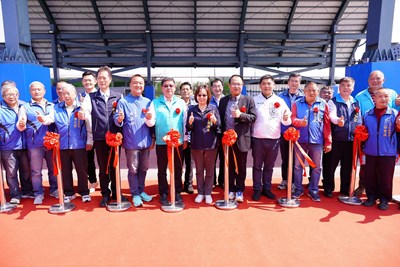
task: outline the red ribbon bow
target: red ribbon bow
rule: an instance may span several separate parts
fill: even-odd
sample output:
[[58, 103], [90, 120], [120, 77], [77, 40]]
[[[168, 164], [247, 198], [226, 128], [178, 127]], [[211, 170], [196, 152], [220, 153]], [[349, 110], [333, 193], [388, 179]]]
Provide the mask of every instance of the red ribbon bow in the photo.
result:
[[58, 165], [60, 165], [60, 170], [61, 168], [60, 150], [59, 152], [60, 147], [59, 140], [60, 136], [58, 133], [50, 132], [46, 132], [46, 135], [43, 137], [44, 141], [43, 146], [48, 150], [53, 150], [53, 161], [54, 175], [58, 175], [58, 171], [59, 171]]
[[177, 114], [180, 114], [181, 110], [179, 108], [175, 108], [177, 109], [175, 110]]
[[280, 103], [279, 102], [275, 102], [274, 105], [275, 108], [279, 108], [280, 107]]
[[113, 148], [110, 152], [107, 165], [107, 169], [106, 174], [108, 174], [108, 172], [110, 161], [112, 154], [113, 150], [115, 154], [113, 165], [115, 167], [117, 166], [119, 158], [118, 149], [118, 148], [122, 143], [122, 141], [123, 137], [121, 133], [117, 133], [115, 134], [108, 131], [105, 136], [107, 145]]
[[361, 147], [361, 142], [365, 141], [368, 139], [369, 135], [368, 131], [365, 125], [357, 125], [354, 132], [353, 151], [353, 169], [356, 169], [357, 161], [357, 153], [358, 151], [360, 165], [363, 165], [362, 158], [363, 153]]
[[[228, 147], [228, 149], [236, 142], [237, 138], [237, 133], [232, 129], [228, 129], [230, 130], [225, 131], [223, 135], [222, 142], [222, 144]], [[238, 168], [236, 156], [232, 147], [233, 157], [234, 157], [235, 169], [236, 173], [238, 173]], [[227, 167], [228, 163], [228, 159], [229, 158], [225, 157], [225, 164]]]
[[74, 117], [77, 118], [79, 117], [79, 112], [77, 111], [74, 112]]
[[360, 108], [359, 107], [355, 107], [354, 111], [355, 109], [355, 113], [359, 113]]
[[117, 102], [115, 100], [112, 104], [112, 106], [115, 110], [117, 106]]
[[313, 111], [316, 113], [318, 113], [319, 110], [318, 107], [314, 107]]
[[[300, 131], [295, 129], [294, 127], [290, 127], [284, 132], [284, 136], [285, 140], [292, 142], [296, 145], [299, 151], [304, 157], [308, 163], [310, 167], [315, 168], [316, 166], [314, 162], [313, 161], [304, 150], [300, 145], [297, 140], [299, 139], [300, 135]], [[305, 165], [303, 161], [300, 157], [296, 151], [296, 156], [300, 163], [303, 168], [304, 172], [303, 171], [303, 176], [307, 176], [306, 171]]]
[[245, 113], [246, 112], [246, 108], [247, 107], [243, 106], [240, 108], [240, 112]]
[[211, 120], [212, 113], [208, 113], [206, 116], [208, 120]]
[[[180, 140], [180, 133], [176, 130], [172, 129], [162, 138], [165, 143], [166, 141], [167, 147], [168, 167], [171, 173], [173, 172], [172, 159], [172, 157], [173, 149], [181, 145]], [[180, 161], [180, 157], [179, 150], [177, 150], [179, 159]], [[180, 113], [180, 111], [177, 107], [177, 109]]]
[[148, 110], [145, 108], [143, 108], [142, 111], [143, 114], [146, 114]]

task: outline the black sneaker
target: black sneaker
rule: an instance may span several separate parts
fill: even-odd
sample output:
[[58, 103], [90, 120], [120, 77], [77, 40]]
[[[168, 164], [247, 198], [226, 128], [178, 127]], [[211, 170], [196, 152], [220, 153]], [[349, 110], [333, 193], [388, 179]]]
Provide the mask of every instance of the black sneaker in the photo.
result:
[[167, 206], [171, 204], [169, 203], [167, 194], [161, 194], [160, 197], [160, 202], [162, 206]]
[[317, 194], [319, 193], [315, 193], [309, 192], [308, 195], [312, 200], [316, 202], [320, 202], [321, 200], [319, 195]]
[[252, 200], [257, 201], [259, 201], [260, 200], [261, 192], [260, 190], [255, 190], [252, 196]]
[[108, 203], [110, 199], [110, 197], [108, 196], [103, 196], [102, 200], [100, 202], [99, 206], [102, 207], [106, 207], [106, 206]]
[[378, 206], [378, 209], [383, 210], [387, 210], [388, 208], [388, 202], [386, 201], [381, 201]]
[[194, 189], [192, 185], [193, 184], [187, 184], [189, 185], [185, 185], [184, 188], [184, 192], [189, 193], [187, 194], [192, 194], [194, 193]]
[[334, 197], [333, 196], [332, 192], [328, 191], [324, 191], [323, 193], [325, 197], [330, 198]]
[[272, 199], [276, 199], [276, 195], [271, 192], [271, 190], [263, 190], [262, 193], [262, 195], [266, 196], [268, 198], [274, 200]]
[[364, 206], [369, 207], [370, 207], [374, 205], [375, 204], [375, 200], [371, 198], [369, 198], [361, 204]]

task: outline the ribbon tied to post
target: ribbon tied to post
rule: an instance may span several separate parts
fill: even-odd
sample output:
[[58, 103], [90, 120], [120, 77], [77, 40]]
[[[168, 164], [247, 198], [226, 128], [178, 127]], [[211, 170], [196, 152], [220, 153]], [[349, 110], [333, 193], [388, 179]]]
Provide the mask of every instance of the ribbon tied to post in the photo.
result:
[[[162, 138], [167, 145], [168, 167], [169, 169], [172, 174], [173, 169], [172, 162], [172, 157], [173, 149], [180, 146], [181, 145], [180, 140], [181, 135], [180, 135], [179, 131], [172, 129]], [[179, 160], [180, 158], [179, 149], [178, 151], [177, 149]]]
[[122, 143], [123, 135], [120, 133], [112, 133], [108, 131], [105, 136], [107, 145], [113, 148], [112, 149], [110, 152], [108, 160], [106, 174], [108, 174], [108, 171], [111, 158], [113, 152], [114, 150], [115, 155], [113, 165], [115, 167], [117, 166], [119, 158], [118, 153], [118, 148]]
[[[294, 127], [289, 127], [284, 133], [284, 137], [286, 141], [292, 142], [295, 144], [300, 152], [304, 157], [308, 163], [310, 167], [315, 168], [316, 166], [312, 159], [309, 156], [300, 145], [297, 140], [299, 139], [300, 135], [300, 131], [295, 129]], [[296, 156], [300, 163], [303, 168], [303, 176], [307, 176], [305, 165], [303, 161], [300, 157], [297, 152], [295, 152]]]
[[363, 142], [367, 140], [369, 136], [368, 130], [367, 129], [365, 125], [357, 125], [354, 132], [353, 151], [353, 166], [354, 170], [356, 168], [357, 158], [356, 160], [357, 155], [357, 151], [359, 155], [359, 161], [361, 166], [363, 164], [362, 159], [363, 152], [362, 151], [361, 146], [361, 142]]
[[[232, 149], [233, 156], [235, 165], [235, 170], [237, 174], [238, 172], [238, 168], [236, 156], [232, 147], [232, 145], [236, 142], [237, 138], [237, 133], [232, 129], [228, 129], [230, 130], [225, 131], [223, 135], [222, 142], [222, 144], [228, 147], [228, 150], [230, 146]], [[225, 158], [225, 163], [226, 167], [228, 164], [228, 160], [226, 156]]]
[[61, 170], [60, 150], [60, 144], [59, 142], [60, 136], [58, 133], [50, 132], [46, 132], [46, 135], [43, 137], [44, 141], [43, 146], [48, 150], [53, 150], [52, 157], [53, 164], [54, 168], [54, 175], [58, 175], [58, 171], [59, 171], [58, 165], [60, 164], [60, 168]]

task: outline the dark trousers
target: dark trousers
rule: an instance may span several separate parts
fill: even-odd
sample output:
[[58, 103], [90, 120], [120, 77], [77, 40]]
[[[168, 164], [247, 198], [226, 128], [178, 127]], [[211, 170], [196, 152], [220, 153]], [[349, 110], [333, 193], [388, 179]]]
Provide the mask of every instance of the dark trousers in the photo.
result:
[[[218, 185], [222, 185], [224, 184], [225, 174], [225, 167], [224, 160], [225, 162], [225, 157], [221, 140], [218, 142], [220, 142], [218, 147], [217, 152], [215, 159], [214, 170], [214, 185], [216, 185], [218, 180]], [[216, 166], [216, 162], [218, 158], [219, 160], [219, 173], [217, 178]]]
[[336, 141], [334, 140], [332, 144], [332, 150], [328, 153], [324, 153], [323, 158], [323, 187], [325, 192], [333, 192], [335, 188], [335, 171], [340, 161], [341, 166], [340, 169], [340, 194], [345, 195], [349, 195], [352, 167], [353, 141]]
[[185, 166], [185, 174], [184, 185], [186, 186], [190, 186], [188, 185], [192, 184], [193, 178], [193, 170], [192, 161], [190, 144], [189, 143], [187, 148], [183, 150], [183, 159]]
[[[239, 150], [236, 143], [230, 148], [229, 149], [229, 191], [232, 192], [244, 192], [245, 187], [246, 171], [247, 156], [248, 152], [243, 152]], [[235, 166], [235, 160], [233, 154], [232, 150], [232, 147], [234, 152], [235, 154], [237, 164], [238, 172], [239, 173], [236, 173]]]
[[[93, 142], [99, 168], [99, 176], [101, 192], [102, 196], [110, 196], [111, 191], [114, 196], [116, 192], [116, 177], [115, 168], [113, 165], [114, 158], [115, 156], [113, 151], [108, 168], [108, 175], [107, 172], [107, 165], [109, 156], [111, 149], [111, 147], [107, 145], [105, 140], [97, 140]], [[111, 190], [108, 188], [111, 181]]]
[[252, 142], [253, 169], [253, 187], [254, 191], [271, 190], [271, 185], [273, 170], [274, 165], [277, 157], [279, 144], [279, 139], [261, 139], [252, 137]]
[[[158, 187], [160, 195], [164, 194], [168, 194], [169, 190], [167, 178], [168, 156], [167, 149], [167, 145], [156, 145], [157, 166], [158, 168]], [[182, 145], [178, 147], [173, 149], [174, 151], [174, 158], [175, 192], [176, 194], [180, 194], [182, 191], [182, 179], [181, 181], [182, 173], [182, 160], [180, 159], [183, 155], [183, 150]]]
[[365, 176], [366, 192], [368, 199], [380, 199], [381, 202], [386, 202], [391, 201], [392, 197], [393, 179], [396, 161], [396, 156], [372, 156], [366, 155], [366, 174]]
[[88, 179], [90, 183], [96, 183], [97, 179], [96, 178], [96, 168], [94, 160], [94, 154], [95, 156], [94, 148], [91, 148], [93, 149], [87, 151], [87, 160], [88, 166], [87, 171], [88, 175]]
[[[282, 180], [286, 180], [287, 182], [288, 176], [288, 170], [289, 152], [289, 141], [285, 140], [282, 134], [280, 140], [280, 144], [281, 162], [281, 170]], [[294, 177], [294, 169], [292, 166], [292, 177]], [[293, 159], [293, 163], [294, 165], [294, 161]]]
[[77, 175], [78, 181], [78, 192], [81, 196], [90, 194], [89, 193], [87, 179], [87, 162], [86, 149], [68, 149], [64, 150], [60, 150], [61, 165], [62, 169], [61, 169], [64, 191], [65, 196], [71, 196], [75, 194], [73, 183], [73, 175], [72, 173], [74, 164]]

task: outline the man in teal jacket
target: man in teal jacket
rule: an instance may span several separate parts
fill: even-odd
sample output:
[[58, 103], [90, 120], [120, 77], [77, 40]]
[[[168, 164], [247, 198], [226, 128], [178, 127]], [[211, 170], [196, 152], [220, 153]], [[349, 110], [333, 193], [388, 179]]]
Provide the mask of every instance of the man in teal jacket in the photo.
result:
[[174, 78], [164, 78], [161, 82], [162, 91], [163, 95], [154, 100], [151, 104], [149, 110], [146, 115], [146, 118], [151, 122], [147, 125], [151, 127], [155, 124], [156, 149], [158, 173], [158, 185], [160, 197], [160, 201], [163, 206], [169, 205], [168, 198], [168, 190], [167, 173], [168, 159], [167, 146], [163, 138], [171, 129], [176, 130], [180, 133], [180, 144], [184, 144], [174, 149], [174, 155], [175, 159], [174, 163], [176, 203], [174, 204], [182, 204], [182, 199], [180, 195], [182, 188], [182, 182], [181, 178], [182, 174], [182, 161], [178, 159], [183, 156], [183, 149], [185, 149], [187, 145], [187, 136], [185, 136], [186, 106], [185, 102], [181, 99], [174, 95], [176, 88]]

